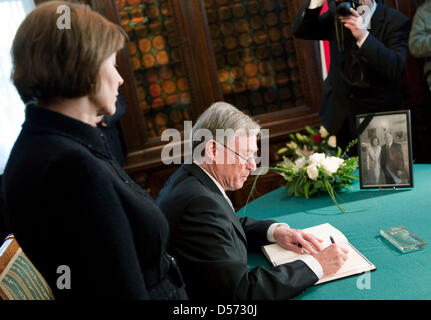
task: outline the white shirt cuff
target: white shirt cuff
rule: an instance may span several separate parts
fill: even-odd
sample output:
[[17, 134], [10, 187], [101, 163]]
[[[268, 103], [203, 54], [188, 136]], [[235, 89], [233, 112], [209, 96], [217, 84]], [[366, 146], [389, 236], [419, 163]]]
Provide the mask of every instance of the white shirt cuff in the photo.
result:
[[275, 223], [271, 224], [267, 231], [267, 237], [268, 241], [273, 243], [277, 242], [274, 237], [273, 233], [275, 229], [278, 225], [284, 225], [288, 228], [290, 228], [290, 226], [286, 223]]
[[369, 31], [368, 30], [366, 36], [362, 37], [364, 38], [359, 41], [357, 41], [357, 45], [360, 49], [361, 47], [366, 40], [369, 35]]
[[319, 278], [317, 279], [321, 279], [323, 276], [323, 270], [321, 265], [314, 257], [310, 255], [307, 255], [297, 259], [303, 261], [316, 275]]
[[323, 6], [326, 0], [311, 0], [310, 4], [308, 8], [309, 9], [315, 9]]

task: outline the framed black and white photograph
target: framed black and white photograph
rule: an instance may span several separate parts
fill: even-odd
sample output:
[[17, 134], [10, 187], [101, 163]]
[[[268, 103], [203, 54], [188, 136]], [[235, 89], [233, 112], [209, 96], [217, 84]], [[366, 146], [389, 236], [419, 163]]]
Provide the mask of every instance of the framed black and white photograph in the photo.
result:
[[360, 189], [381, 188], [400, 188], [413, 187], [412, 154], [411, 131], [410, 110], [399, 111], [367, 114], [357, 116], [357, 127], [359, 136], [358, 147], [360, 179]]

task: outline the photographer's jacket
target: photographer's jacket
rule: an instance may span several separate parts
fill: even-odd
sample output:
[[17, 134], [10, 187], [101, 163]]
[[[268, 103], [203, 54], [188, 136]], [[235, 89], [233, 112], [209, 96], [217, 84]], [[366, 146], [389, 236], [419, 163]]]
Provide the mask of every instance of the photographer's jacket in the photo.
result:
[[413, 21], [412, 28], [409, 40], [409, 44], [410, 52], [417, 58], [425, 58], [424, 69], [424, 75], [427, 82], [430, 90], [431, 90], [431, 22], [431, 0], [426, 0], [417, 10], [414, 17]]
[[[408, 42], [410, 27], [410, 20], [403, 14], [378, 2], [376, 9], [372, 17], [370, 33], [360, 48], [349, 30], [340, 23], [332, 9], [320, 16], [321, 8], [308, 9], [311, 0], [308, 0], [299, 12], [292, 28], [292, 33], [297, 37], [310, 40], [329, 40], [330, 44], [331, 63], [328, 76], [324, 83], [320, 114], [321, 122], [330, 133], [336, 134], [340, 129], [347, 118], [354, 122], [354, 115], [374, 112], [391, 111], [403, 107], [402, 96], [398, 87], [398, 83], [404, 71], [408, 54]], [[338, 34], [334, 21], [338, 21]]]

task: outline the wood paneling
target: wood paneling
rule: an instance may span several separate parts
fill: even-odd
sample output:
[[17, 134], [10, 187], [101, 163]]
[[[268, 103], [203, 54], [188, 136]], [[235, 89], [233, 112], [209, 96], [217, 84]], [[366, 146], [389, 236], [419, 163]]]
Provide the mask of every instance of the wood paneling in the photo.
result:
[[[219, 81], [215, 49], [212, 42], [208, 19], [204, 0], [164, 0], [169, 5], [174, 21], [175, 35], [178, 39], [180, 58], [183, 62], [190, 91], [191, 108], [190, 113], [191, 120], [195, 120], [213, 102], [226, 99]], [[167, 142], [161, 141], [160, 137], [151, 137], [145, 121], [145, 116], [139, 105], [137, 90], [138, 84], [131, 64], [129, 51], [125, 48], [120, 53], [117, 59], [121, 75], [125, 80], [122, 90], [128, 104], [127, 112], [121, 121], [123, 138], [127, 152], [127, 161], [125, 167], [129, 174], [155, 198], [170, 174], [175, 171], [178, 165], [164, 165], [160, 158], [162, 148]], [[299, 81], [304, 97], [304, 104], [291, 108], [257, 115], [253, 118], [264, 127], [270, 129], [271, 165], [276, 161], [273, 154], [288, 138], [289, 133], [303, 129], [306, 125], [319, 126], [318, 112], [321, 95], [322, 79], [318, 43], [292, 38], [293, 52], [299, 65]], [[428, 163], [431, 157], [429, 156], [427, 120], [430, 115], [431, 99], [423, 78], [422, 70], [423, 62], [409, 55], [406, 71], [401, 81], [401, 86], [406, 98], [406, 106], [412, 110], [413, 145], [415, 159]], [[114, 22], [120, 24], [121, 20], [116, 0], [87, 0], [88, 4]], [[399, 10], [412, 19], [417, 8], [423, 1], [386, 0], [385, 3]], [[276, 174], [272, 173], [259, 178], [258, 194], [263, 194], [281, 185], [282, 179]], [[231, 193], [235, 207], [240, 208], [245, 204], [252, 182], [251, 177], [242, 190]], [[275, 1], [288, 9], [289, 19], [293, 20], [304, 0], [277, 0]], [[182, 151], [186, 142], [182, 136]], [[262, 5], [267, 0], [256, 0]], [[122, 5], [128, 5], [129, 1], [123, 1]], [[140, 4], [149, 4], [145, 0]], [[36, 4], [43, 1], [36, 0]]]

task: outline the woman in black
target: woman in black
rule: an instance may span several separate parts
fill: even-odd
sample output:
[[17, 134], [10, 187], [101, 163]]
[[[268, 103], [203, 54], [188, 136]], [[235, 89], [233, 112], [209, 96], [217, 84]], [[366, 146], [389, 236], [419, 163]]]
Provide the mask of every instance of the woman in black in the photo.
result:
[[[167, 254], [168, 225], [160, 210], [148, 194], [132, 181], [114, 159], [102, 131], [96, 127], [104, 115], [114, 115], [118, 89], [123, 80], [116, 69], [116, 52], [124, 46], [125, 38], [120, 28], [85, 6], [52, 0], [39, 6], [27, 16], [16, 34], [12, 50], [14, 68], [11, 76], [21, 97], [26, 104], [26, 118], [21, 132], [13, 148], [4, 173], [3, 192], [7, 217], [11, 228], [23, 250], [48, 282], [56, 299], [67, 298], [172, 299], [186, 299], [183, 281], [174, 259]], [[70, 10], [71, 28], [60, 28], [57, 24], [59, 6], [67, 6]]]

